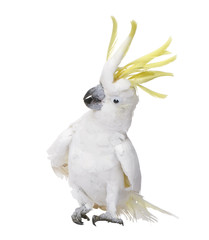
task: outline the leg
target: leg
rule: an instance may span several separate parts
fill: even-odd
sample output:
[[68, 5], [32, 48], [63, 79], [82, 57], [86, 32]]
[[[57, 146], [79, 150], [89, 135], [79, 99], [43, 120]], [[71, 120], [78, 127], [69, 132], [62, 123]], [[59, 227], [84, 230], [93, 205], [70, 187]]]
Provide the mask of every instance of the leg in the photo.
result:
[[108, 176], [106, 176], [108, 180], [107, 187], [107, 193], [106, 200], [107, 212], [98, 216], [94, 215], [92, 218], [92, 221], [95, 226], [97, 221], [105, 221], [109, 222], [116, 223], [123, 225], [123, 223], [122, 219], [117, 218], [117, 210], [118, 198], [120, 191], [120, 190], [123, 186], [123, 174], [121, 173], [121, 169], [117, 166], [110, 171], [112, 172], [108, 172]]
[[73, 222], [79, 225], [83, 225], [82, 218], [88, 220], [89, 222], [89, 219], [87, 215], [86, 215], [93, 207], [93, 203], [81, 188], [77, 187], [74, 186], [73, 189], [73, 193], [72, 191], [73, 196], [77, 199], [80, 205], [80, 207], [75, 209], [75, 210], [71, 217]]

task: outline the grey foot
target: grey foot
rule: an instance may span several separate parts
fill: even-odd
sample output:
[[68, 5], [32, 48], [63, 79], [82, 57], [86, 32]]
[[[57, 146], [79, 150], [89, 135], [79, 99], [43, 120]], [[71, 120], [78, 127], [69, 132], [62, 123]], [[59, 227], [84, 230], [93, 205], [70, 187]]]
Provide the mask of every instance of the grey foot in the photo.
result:
[[118, 218], [114, 218], [108, 213], [103, 213], [105, 214], [101, 214], [100, 216], [93, 215], [92, 219], [92, 223], [96, 226], [96, 225], [95, 223], [99, 221], [105, 221], [113, 223], [117, 223], [123, 225], [125, 224], [123, 223], [122, 219]]
[[87, 220], [88, 221], [90, 220], [88, 216], [85, 214], [87, 213], [91, 210], [89, 208], [88, 210], [85, 206], [81, 206], [81, 207], [75, 209], [75, 210], [72, 216], [71, 217], [73, 222], [79, 225], [83, 225], [83, 223], [82, 218]]

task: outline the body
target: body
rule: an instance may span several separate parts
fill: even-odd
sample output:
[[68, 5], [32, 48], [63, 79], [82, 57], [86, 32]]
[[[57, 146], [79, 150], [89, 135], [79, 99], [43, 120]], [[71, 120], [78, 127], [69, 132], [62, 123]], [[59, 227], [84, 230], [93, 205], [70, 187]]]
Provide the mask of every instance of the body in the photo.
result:
[[[123, 197], [125, 192], [125, 188], [124, 173], [121, 164], [118, 160], [114, 149], [125, 140], [129, 141], [125, 133], [107, 128], [101, 128], [101, 122], [98, 121], [96, 112], [90, 111], [82, 117], [76, 125], [76, 133], [73, 135], [69, 155], [69, 182], [73, 189], [74, 195], [80, 202], [80, 204], [84, 204], [83, 199], [85, 197], [87, 202], [84, 203], [90, 208], [94, 206], [98, 206], [107, 208], [113, 216], [116, 216], [117, 208], [124, 204], [125, 198]], [[138, 164], [138, 183], [134, 190], [139, 192], [141, 183], [140, 170]], [[82, 197], [80, 194], [76, 194], [79, 189], [83, 192]]]

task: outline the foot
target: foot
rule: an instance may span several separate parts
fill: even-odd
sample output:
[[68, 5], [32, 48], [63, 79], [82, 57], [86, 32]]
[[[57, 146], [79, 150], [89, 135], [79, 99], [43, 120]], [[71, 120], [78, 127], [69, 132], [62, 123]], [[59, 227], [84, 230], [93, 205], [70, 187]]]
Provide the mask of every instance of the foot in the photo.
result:
[[110, 213], [105, 213], [98, 216], [94, 215], [93, 215], [92, 219], [92, 223], [96, 226], [96, 225], [95, 223], [99, 221], [105, 221], [113, 223], [117, 223], [123, 225], [125, 224], [123, 223], [122, 219], [118, 218], [113, 218]]
[[82, 218], [87, 220], [88, 221], [90, 220], [88, 216], [86, 215], [90, 210], [91, 209], [87, 209], [85, 206], [81, 206], [81, 207], [75, 209], [75, 210], [72, 216], [71, 217], [73, 222], [79, 225], [83, 225], [83, 223]]

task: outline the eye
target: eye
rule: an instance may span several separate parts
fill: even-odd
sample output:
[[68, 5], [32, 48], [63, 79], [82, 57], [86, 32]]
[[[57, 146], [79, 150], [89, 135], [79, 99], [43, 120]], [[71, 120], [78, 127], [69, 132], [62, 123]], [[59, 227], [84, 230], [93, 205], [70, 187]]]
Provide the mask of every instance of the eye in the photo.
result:
[[92, 100], [93, 100], [92, 96], [87, 96], [89, 97], [84, 98], [84, 102], [87, 104], [91, 104]]
[[117, 98], [113, 98], [113, 102], [116, 104], [120, 102], [121, 101]]

